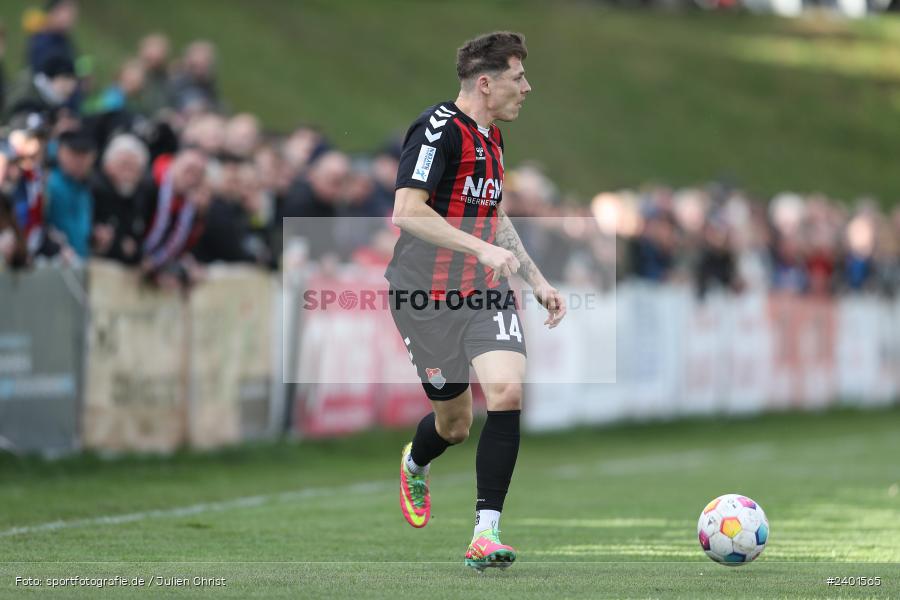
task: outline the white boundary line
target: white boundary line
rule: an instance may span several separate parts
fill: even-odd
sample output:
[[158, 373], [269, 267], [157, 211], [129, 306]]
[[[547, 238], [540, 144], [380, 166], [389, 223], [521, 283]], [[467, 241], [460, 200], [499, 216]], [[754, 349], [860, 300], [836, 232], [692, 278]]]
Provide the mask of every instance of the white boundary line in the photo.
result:
[[[15, 527], [0, 531], [0, 538], [84, 527], [125, 524], [156, 518], [176, 518], [206, 513], [256, 507], [272, 503], [291, 502], [335, 494], [363, 495], [388, 490], [398, 484], [395, 479], [357, 483], [345, 486], [319, 487], [262, 495], [246, 496], [222, 501], [206, 502], [166, 509], [157, 509], [117, 515], [109, 515], [80, 519], [60, 520], [33, 525]], [[578, 465], [562, 465], [548, 470], [548, 476], [557, 479], [569, 479], [584, 475], [604, 474], [613, 476], [628, 473], [644, 472], [656, 469], [669, 469], [678, 464], [687, 464], [688, 468], [696, 468], [717, 456], [713, 449], [687, 449], [678, 451], [625, 458], [610, 458]], [[736, 452], [742, 455], [741, 460], [753, 461], [773, 458], [775, 448], [772, 444], [760, 442], [735, 445], [729, 449], [732, 454]], [[474, 472], [442, 475], [439, 480], [449, 482], [474, 481]], [[845, 443], [872, 438], [855, 433], [838, 437]], [[833, 439], [827, 442], [831, 445], [838, 443]]]
[[[175, 518], [245, 508], [251, 508], [273, 503], [292, 502], [335, 494], [363, 495], [387, 490], [396, 485], [396, 480], [363, 482], [345, 486], [319, 487], [271, 494], [240, 497], [223, 501], [206, 502], [166, 509], [155, 509], [131, 513], [67, 520], [59, 520], [33, 525], [14, 527], [0, 532], [0, 538], [56, 531], [75, 528], [126, 524], [157, 518]], [[672, 460], [689, 456], [696, 462], [697, 450], [691, 450], [683, 453], [644, 456], [627, 459], [626, 464], [630, 469], [639, 468], [650, 470], [657, 468], [670, 468]], [[549, 471], [548, 476], [565, 479], [590, 472], [598, 468], [621, 466], [623, 459], [606, 459], [598, 462], [558, 467]], [[439, 480], [448, 482], [474, 480], [475, 474], [472, 472], [443, 475]], [[712, 452], [702, 451], [709, 459]]]
[[383, 491], [396, 483], [392, 481], [372, 481], [343, 486], [308, 488], [300, 490], [264, 495], [247, 496], [216, 502], [208, 502], [167, 509], [159, 509], [116, 515], [69, 520], [60, 520], [29, 526], [14, 527], [0, 532], [0, 538], [81, 527], [125, 524], [153, 518], [174, 518], [241, 508], [251, 508], [275, 502], [290, 502], [339, 493], [343, 494], [360, 495]]

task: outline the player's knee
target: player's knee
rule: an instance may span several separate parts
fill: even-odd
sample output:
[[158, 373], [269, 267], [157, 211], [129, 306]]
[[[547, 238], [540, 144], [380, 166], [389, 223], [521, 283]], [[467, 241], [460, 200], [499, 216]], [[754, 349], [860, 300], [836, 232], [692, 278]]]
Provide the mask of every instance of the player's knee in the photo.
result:
[[470, 429], [472, 422], [472, 414], [451, 420], [442, 426], [438, 425], [438, 434], [449, 443], [454, 445], [462, 443], [468, 438]]
[[447, 442], [454, 445], [462, 443], [468, 438], [469, 434], [469, 428], [459, 427], [452, 429], [448, 432], [448, 436], [445, 438]]
[[521, 383], [517, 382], [506, 382], [492, 385], [489, 410], [498, 411], [521, 410], [523, 394], [523, 387]]

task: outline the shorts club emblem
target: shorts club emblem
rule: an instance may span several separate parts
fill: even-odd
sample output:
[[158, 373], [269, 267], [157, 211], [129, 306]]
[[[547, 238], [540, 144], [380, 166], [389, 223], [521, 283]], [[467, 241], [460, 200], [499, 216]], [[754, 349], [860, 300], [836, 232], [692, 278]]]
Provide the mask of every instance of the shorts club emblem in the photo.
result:
[[425, 368], [426, 373], [429, 383], [437, 389], [442, 389], [446, 383], [446, 379], [441, 373], [441, 368]]

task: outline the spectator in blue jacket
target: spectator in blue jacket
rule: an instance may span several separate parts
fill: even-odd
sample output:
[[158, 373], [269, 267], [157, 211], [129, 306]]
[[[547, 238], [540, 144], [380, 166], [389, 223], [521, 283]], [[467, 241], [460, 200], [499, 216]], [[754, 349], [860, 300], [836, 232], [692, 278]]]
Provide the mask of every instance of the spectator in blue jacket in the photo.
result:
[[93, 201], [88, 181], [95, 158], [95, 141], [85, 130], [66, 131], [60, 136], [57, 159], [59, 164], [50, 173], [47, 183], [47, 223], [65, 236], [67, 243], [80, 258], [85, 259], [89, 253], [93, 207]]

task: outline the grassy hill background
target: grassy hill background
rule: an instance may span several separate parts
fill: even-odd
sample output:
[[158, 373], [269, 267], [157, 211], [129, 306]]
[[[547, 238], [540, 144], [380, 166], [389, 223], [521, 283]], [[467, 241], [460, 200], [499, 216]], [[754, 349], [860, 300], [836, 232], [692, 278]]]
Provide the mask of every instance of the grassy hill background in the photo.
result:
[[[900, 198], [900, 20], [890, 17], [851, 23], [823, 17], [792, 21], [741, 15], [620, 11], [589, 2], [458, 1], [454, 2], [238, 0], [81, 0], [81, 20], [75, 36], [81, 53], [93, 55], [102, 82], [107, 80], [141, 35], [156, 29], [169, 33], [178, 49], [188, 40], [203, 36], [219, 45], [221, 89], [233, 109], [257, 112], [271, 129], [286, 129], [302, 122], [319, 124], [337, 145], [351, 152], [376, 148], [387, 135], [402, 130], [427, 104], [455, 97], [454, 51], [464, 40], [484, 31], [503, 28], [525, 32], [530, 52], [526, 65], [534, 90], [518, 121], [504, 127], [510, 163], [537, 158], [564, 190], [586, 198], [599, 190], [654, 181], [683, 185], [725, 176], [755, 193], [766, 196], [781, 190], [820, 191], [846, 199], [872, 194], [888, 205]], [[8, 28], [7, 77], [20, 65], [24, 41], [20, 25], [22, 11], [36, 2], [6, 0], [0, 4], [0, 17]]]

